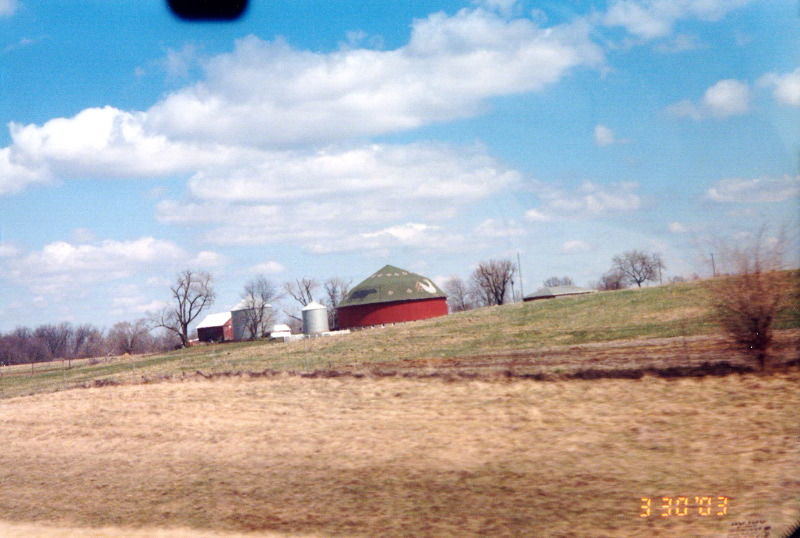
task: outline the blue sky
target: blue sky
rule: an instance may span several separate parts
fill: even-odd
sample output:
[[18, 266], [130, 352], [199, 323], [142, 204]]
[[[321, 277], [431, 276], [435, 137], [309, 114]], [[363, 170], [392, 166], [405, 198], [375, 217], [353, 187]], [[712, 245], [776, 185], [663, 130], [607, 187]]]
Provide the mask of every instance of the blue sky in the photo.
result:
[[586, 2], [493, 0], [359, 2], [253, 1], [245, 17], [234, 23], [194, 24], [175, 20], [160, 2], [0, 0], [0, 307], [0, 330], [64, 321], [105, 326], [142, 317], [162, 306], [175, 273], [187, 267], [211, 271], [216, 281], [218, 311], [234, 306], [245, 282], [261, 272], [277, 283], [304, 276], [322, 280], [335, 275], [357, 283], [388, 262], [441, 280], [453, 274], [466, 278], [481, 259], [521, 256], [525, 290], [532, 291], [550, 276], [570, 276], [581, 286], [598, 279], [618, 253], [635, 248], [662, 254], [668, 276], [709, 275], [696, 245], [711, 238], [736, 238], [762, 224], [798, 229], [800, 90], [800, 17], [794, 0], [629, 0]]

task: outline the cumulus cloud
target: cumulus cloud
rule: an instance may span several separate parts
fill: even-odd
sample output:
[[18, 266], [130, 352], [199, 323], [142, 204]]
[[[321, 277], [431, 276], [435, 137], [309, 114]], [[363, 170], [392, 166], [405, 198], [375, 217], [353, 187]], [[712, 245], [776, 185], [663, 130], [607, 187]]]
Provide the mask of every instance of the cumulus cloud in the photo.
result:
[[590, 40], [590, 25], [580, 22], [542, 29], [528, 18], [509, 19], [490, 9], [464, 9], [451, 17], [440, 12], [415, 22], [408, 45], [392, 51], [359, 49], [320, 54], [294, 49], [280, 40], [268, 42], [251, 35], [236, 42], [235, 51], [212, 58], [205, 63], [205, 79], [199, 83], [172, 94], [148, 111], [148, 124], [157, 131], [186, 139], [222, 139], [243, 144], [274, 146], [307, 143], [324, 144], [337, 139], [407, 130], [431, 123], [474, 115], [486, 98], [541, 89], [558, 81], [576, 67], [601, 65], [604, 59], [601, 49]]
[[446, 145], [421, 143], [402, 146], [386, 145], [307, 152], [271, 152], [266, 159], [217, 176], [213, 172], [198, 174], [189, 181], [190, 201], [163, 200], [157, 207], [157, 218], [163, 222], [189, 225], [208, 224], [213, 227], [206, 237], [209, 241], [220, 244], [262, 244], [288, 242], [310, 249], [351, 248], [342, 237], [374, 243], [374, 238], [361, 235], [373, 232], [377, 226], [390, 227], [400, 222], [413, 222], [433, 225], [454, 216], [458, 210], [468, 204], [516, 186], [521, 178], [519, 172], [505, 167], [487, 155], [481, 146], [458, 147]]
[[[23, 125], [12, 122], [9, 127], [13, 145], [0, 151], [0, 186], [4, 178], [25, 177], [42, 180], [57, 177], [129, 178], [162, 176], [227, 162], [236, 162], [246, 156], [249, 150], [217, 144], [198, 145], [176, 142], [163, 135], [148, 131], [144, 125], [145, 113], [131, 113], [107, 106], [102, 108], [88, 108], [69, 118], [54, 118], [41, 125]], [[10, 163], [10, 168], [4, 165], [4, 161]]]
[[51, 180], [48, 172], [40, 168], [33, 168], [17, 162], [9, 147], [0, 149], [0, 196], [20, 192], [30, 185], [37, 184], [46, 183]]
[[758, 84], [764, 87], [772, 87], [774, 98], [780, 103], [796, 107], [800, 107], [800, 67], [791, 72], [782, 75], [775, 73], [770, 73], [766, 74], [759, 79]]
[[800, 176], [783, 175], [783, 177], [773, 178], [767, 177], [751, 179], [722, 179], [707, 191], [704, 198], [713, 202], [779, 202], [800, 197]]
[[594, 136], [595, 144], [601, 146], [606, 146], [611, 145], [615, 143], [615, 137], [613, 131], [609, 128], [600, 124], [595, 127], [594, 132]]
[[454, 205], [478, 199], [513, 185], [519, 180], [519, 173], [504, 167], [487, 155], [482, 146], [455, 147], [443, 144], [416, 143], [407, 145], [373, 145], [349, 148], [332, 148], [310, 151], [262, 152], [249, 161], [222, 168], [211, 167], [194, 175], [188, 183], [190, 193], [196, 198], [242, 202], [304, 200], [339, 198], [370, 195], [376, 198], [372, 202], [379, 206], [399, 200], [447, 200]]
[[542, 221], [559, 217], [578, 218], [588, 217], [593, 218], [634, 211], [640, 209], [643, 203], [641, 196], [634, 192], [638, 186], [634, 183], [622, 183], [605, 186], [589, 182], [583, 182], [574, 192], [569, 192], [544, 186], [539, 196], [544, 203], [541, 208], [528, 211], [526, 215], [526, 220], [533, 221]]
[[642, 39], [649, 40], [666, 37], [670, 35], [676, 22], [686, 19], [698, 19], [708, 21], [714, 21], [718, 20], [731, 11], [749, 3], [753, 0], [617, 0], [612, 2], [603, 17], [603, 23], [608, 26], [622, 26], [630, 33]]
[[16, 256], [10, 262], [7, 276], [13, 281], [29, 288], [38, 295], [57, 294], [84, 284], [124, 279], [140, 271], [156, 268], [176, 269], [185, 265], [207, 267], [219, 264], [220, 256], [208, 251], [193, 255], [173, 242], [146, 237], [134, 240], [128, 241], [105, 240], [89, 244], [76, 244], [60, 241], [45, 245], [42, 250]]
[[696, 120], [711, 118], [723, 118], [747, 113], [750, 109], [750, 87], [745, 83], [732, 79], [726, 79], [718, 82], [707, 89], [701, 101], [696, 103], [688, 100], [681, 101], [668, 107], [667, 111], [673, 115], [690, 117]]

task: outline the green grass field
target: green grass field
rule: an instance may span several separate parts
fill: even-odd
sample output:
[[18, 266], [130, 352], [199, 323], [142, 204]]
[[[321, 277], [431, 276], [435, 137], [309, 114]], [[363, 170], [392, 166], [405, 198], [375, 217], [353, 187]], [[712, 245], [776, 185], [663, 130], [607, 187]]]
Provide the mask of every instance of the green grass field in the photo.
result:
[[[484, 308], [433, 319], [359, 331], [350, 334], [288, 343], [260, 341], [195, 347], [155, 356], [111, 357], [98, 361], [73, 361], [72, 368], [61, 362], [34, 365], [32, 374], [30, 365], [0, 368], [0, 398], [61, 390], [98, 382], [128, 382], [187, 374], [247, 371], [254, 372], [270, 369], [302, 371], [357, 365], [374, 365], [390, 361], [475, 357], [605, 342], [713, 335], [719, 333], [710, 308], [706, 280], [677, 284]], [[795, 307], [777, 322], [778, 329], [800, 329], [800, 307]]]

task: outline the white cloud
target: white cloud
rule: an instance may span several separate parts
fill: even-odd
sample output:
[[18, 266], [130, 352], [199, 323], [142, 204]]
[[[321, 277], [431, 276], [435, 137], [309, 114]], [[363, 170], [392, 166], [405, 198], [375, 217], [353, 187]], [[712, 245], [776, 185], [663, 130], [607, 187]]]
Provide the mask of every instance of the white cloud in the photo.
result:
[[174, 269], [194, 265], [205, 267], [218, 264], [220, 260], [218, 255], [206, 251], [194, 256], [173, 242], [147, 237], [129, 241], [104, 240], [90, 244], [76, 244], [60, 241], [48, 244], [42, 250], [15, 257], [10, 261], [8, 275], [11, 280], [29, 288], [37, 295], [48, 295], [57, 294], [89, 284], [125, 279], [135, 274], [155, 269]]
[[726, 79], [718, 82], [706, 91], [703, 98], [703, 104], [711, 114], [716, 117], [724, 117], [742, 114], [749, 111], [749, 105], [750, 93], [748, 85], [739, 81], [731, 79]]
[[18, 6], [18, 2], [15, 0], [0, 0], [0, 17], [12, 15], [16, 10]]
[[[605, 61], [601, 50], [590, 38], [591, 27], [585, 19], [545, 29], [528, 17], [507, 18], [497, 12], [514, 5], [490, 0], [491, 8], [464, 9], [452, 16], [439, 13], [415, 22], [408, 45], [391, 51], [361, 49], [336, 51], [324, 54], [294, 49], [282, 41], [266, 42], [252, 35], [238, 41], [233, 52], [203, 60], [204, 79], [170, 95], [146, 111], [124, 111], [110, 106], [86, 109], [69, 118], [54, 118], [40, 125], [9, 123], [12, 145], [0, 149], [0, 195], [21, 191], [30, 184], [81, 177], [119, 179], [191, 175], [190, 191], [200, 198], [209, 196], [208, 189], [226, 185], [232, 188], [214, 191], [214, 196], [251, 197], [243, 192], [252, 186], [269, 187], [279, 182], [278, 172], [287, 176], [280, 189], [256, 190], [262, 197], [316, 195], [326, 190], [347, 189], [363, 192], [363, 183], [372, 182], [374, 192], [381, 192], [382, 180], [375, 175], [389, 172], [388, 183], [396, 184], [396, 173], [421, 171], [438, 182], [417, 181], [414, 187], [421, 198], [470, 188], [474, 198], [491, 189], [471, 181], [447, 182], [445, 172], [415, 167], [412, 160], [424, 161], [422, 167], [435, 166], [431, 154], [448, 152], [419, 146], [402, 149], [368, 147], [320, 151], [315, 155], [280, 151], [303, 143], [325, 148], [349, 139], [404, 130], [479, 113], [488, 98], [538, 90], [557, 82], [577, 67], [599, 66]], [[183, 74], [196, 59], [196, 50], [191, 46], [180, 51], [170, 51], [167, 61], [175, 75]], [[291, 179], [307, 172], [320, 178], [315, 188], [308, 179], [302, 179], [303, 188], [285, 189]], [[456, 167], [460, 175], [466, 166]]]
[[709, 118], [723, 118], [747, 113], [750, 109], [750, 90], [748, 84], [732, 79], [720, 80], [706, 90], [701, 101], [697, 103], [687, 100], [676, 103], [667, 108], [668, 113], [678, 116], [684, 116], [699, 120]]
[[774, 178], [769, 177], [750, 179], [722, 179], [707, 191], [704, 197], [707, 200], [715, 202], [780, 202], [793, 198], [800, 197], [800, 176], [786, 175], [782, 177]]
[[198, 52], [197, 48], [194, 44], [188, 43], [183, 46], [180, 50], [169, 49], [166, 57], [163, 61], [164, 68], [168, 76], [174, 78], [188, 78], [193, 67], [197, 66], [198, 60]]
[[572, 254], [583, 253], [591, 251], [593, 248], [591, 244], [585, 241], [581, 240], [568, 240], [563, 243], [560, 248], [560, 252], [566, 254]]
[[17, 247], [10, 243], [0, 242], [0, 258], [12, 258], [18, 255], [19, 251]]
[[526, 211], [524, 215], [524, 220], [531, 222], [547, 222], [552, 221], [553, 217], [546, 214], [538, 209], [531, 209]]
[[541, 209], [528, 211], [525, 216], [527, 220], [542, 220], [546, 218], [564, 217], [577, 218], [593, 218], [634, 211], [640, 209], [643, 203], [641, 197], [634, 192], [637, 187], [636, 183], [622, 183], [605, 186], [598, 185], [591, 182], [584, 182], [573, 192], [566, 192], [562, 190], [544, 187], [540, 196], [545, 205]]
[[161, 222], [183, 224], [208, 224], [217, 226], [208, 233], [207, 240], [219, 244], [257, 244], [290, 242], [304, 248], [318, 250], [365, 238], [360, 234], [373, 232], [376, 227], [390, 227], [400, 222], [423, 222], [430, 225], [451, 218], [467, 205], [518, 185], [521, 178], [518, 172], [505, 168], [486, 154], [484, 148], [476, 146], [462, 148], [437, 144], [414, 144], [406, 146], [373, 145], [363, 148], [264, 153], [262, 162], [244, 163], [239, 169], [219, 171], [227, 175], [215, 175], [213, 170], [197, 174], [189, 182], [190, 201], [163, 200], [157, 207], [157, 217]]
[[615, 137], [613, 131], [609, 128], [604, 125], [598, 124], [594, 130], [594, 136], [595, 144], [601, 146], [606, 146], [611, 145], [615, 143]]
[[649, 40], [666, 37], [670, 35], [676, 22], [686, 19], [698, 19], [708, 21], [714, 21], [718, 20], [731, 11], [747, 4], [753, 0], [617, 0], [612, 2], [603, 19], [603, 23], [608, 26], [622, 26], [630, 33], [642, 39]]
[[85, 109], [71, 118], [54, 118], [41, 125], [22, 125], [12, 122], [9, 126], [13, 143], [10, 147], [0, 150], [0, 190], [5, 177], [12, 178], [17, 177], [24, 181], [27, 173], [28, 181], [43, 181], [53, 177], [67, 177], [124, 178], [160, 176], [193, 170], [201, 167], [228, 162], [237, 162], [249, 154], [249, 150], [215, 144], [201, 145], [174, 142], [164, 135], [151, 133], [144, 127], [145, 113], [129, 113], [106, 105], [106, 107]]
[[773, 94], [776, 100], [783, 104], [800, 107], [800, 67], [792, 72], [781, 75], [774, 73], [769, 73], [764, 75], [759, 79], [758, 84], [765, 87], [774, 87]]
[[0, 196], [7, 194], [12, 194], [23, 190], [30, 185], [44, 183], [50, 180], [48, 173], [41, 169], [35, 169], [16, 162], [10, 148], [0, 148]]
[[485, 148], [474, 146], [460, 148], [446, 145], [417, 143], [403, 146], [377, 145], [349, 148], [334, 148], [312, 151], [263, 152], [237, 166], [211, 167], [194, 175], [188, 183], [190, 193], [198, 199], [221, 200], [232, 202], [267, 202], [340, 198], [356, 195], [371, 195], [378, 206], [396, 203], [397, 199], [447, 201], [452, 204], [476, 200], [513, 185], [519, 181], [519, 173], [502, 166], [485, 153]]
[[427, 124], [475, 115], [485, 98], [539, 90], [558, 81], [575, 67], [601, 65], [604, 59], [601, 49], [590, 40], [591, 26], [583, 21], [543, 29], [528, 18], [507, 19], [492, 11], [481, 8], [460, 10], [456, 15], [434, 14], [413, 24], [411, 40], [405, 47], [389, 51], [350, 49], [321, 54], [297, 50], [280, 41], [266, 42], [252, 35], [238, 41], [234, 51], [206, 61], [204, 81], [174, 93], [148, 111], [148, 125], [159, 132], [187, 139], [222, 140], [243, 144], [267, 146], [307, 143], [327, 144], [333, 140], [407, 130]]

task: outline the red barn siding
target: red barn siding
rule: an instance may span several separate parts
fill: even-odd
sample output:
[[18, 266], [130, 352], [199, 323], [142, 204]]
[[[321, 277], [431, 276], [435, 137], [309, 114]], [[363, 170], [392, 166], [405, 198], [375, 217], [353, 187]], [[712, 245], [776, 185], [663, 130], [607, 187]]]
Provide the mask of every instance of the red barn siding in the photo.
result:
[[338, 324], [341, 329], [393, 323], [432, 318], [448, 314], [448, 306], [445, 298], [410, 301], [398, 301], [339, 307], [337, 311]]

